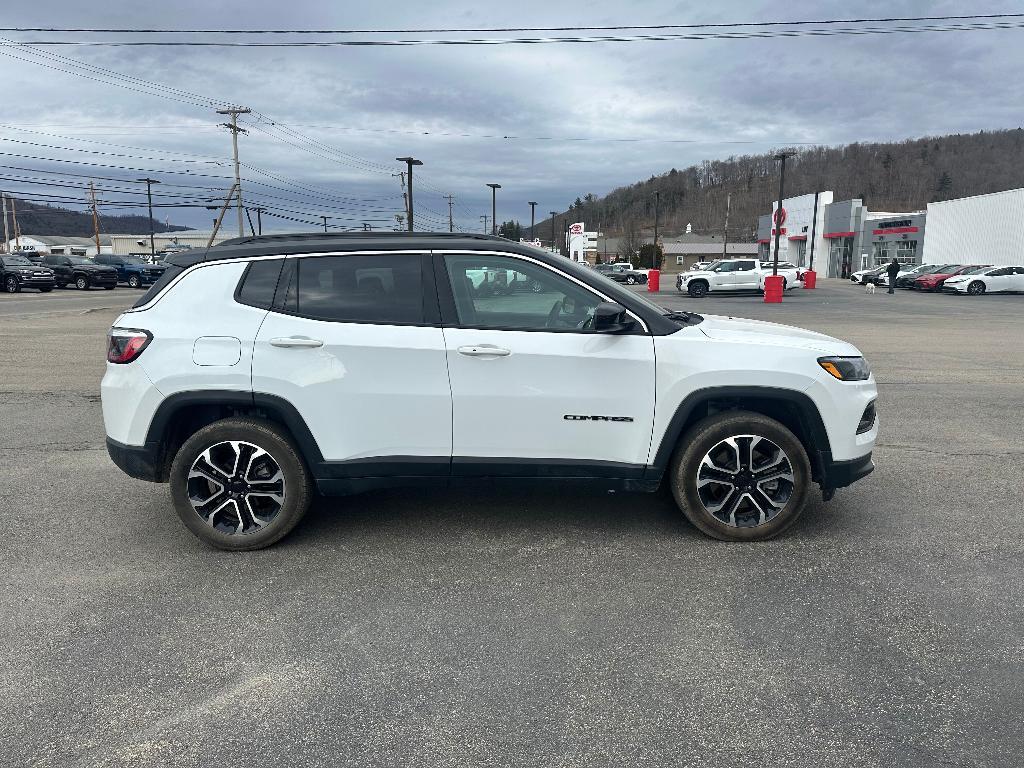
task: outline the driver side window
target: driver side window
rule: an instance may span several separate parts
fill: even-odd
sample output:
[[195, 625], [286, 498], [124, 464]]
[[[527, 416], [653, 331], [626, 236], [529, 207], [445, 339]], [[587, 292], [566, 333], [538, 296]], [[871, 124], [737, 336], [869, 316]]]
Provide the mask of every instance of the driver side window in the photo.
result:
[[510, 257], [466, 254], [445, 256], [445, 263], [453, 294], [460, 327], [514, 330], [570, 331], [586, 332], [590, 327], [594, 310], [602, 299], [574, 282], [548, 269], [531, 262]]

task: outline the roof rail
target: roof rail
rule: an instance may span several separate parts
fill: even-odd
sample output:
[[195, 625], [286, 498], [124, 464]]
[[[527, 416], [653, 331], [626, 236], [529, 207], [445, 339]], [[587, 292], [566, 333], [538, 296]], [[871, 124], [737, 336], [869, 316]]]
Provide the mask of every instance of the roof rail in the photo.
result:
[[367, 231], [363, 230], [348, 232], [310, 232], [286, 233], [240, 237], [222, 241], [214, 247], [302, 240], [346, 240], [376, 238], [401, 238], [405, 237], [420, 238], [441, 238], [506, 241], [508, 240], [499, 236], [476, 233], [461, 233], [409, 231]]

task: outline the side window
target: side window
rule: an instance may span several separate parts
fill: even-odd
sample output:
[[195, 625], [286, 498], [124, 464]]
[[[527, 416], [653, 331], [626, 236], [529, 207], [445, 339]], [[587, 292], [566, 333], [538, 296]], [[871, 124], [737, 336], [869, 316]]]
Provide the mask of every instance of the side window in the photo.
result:
[[1013, 270], [1009, 268], [1001, 269], [989, 273], [989, 276], [1005, 276], [1011, 274]]
[[741, 261], [736, 264], [735, 271], [752, 271], [755, 267], [755, 263], [751, 261]]
[[736, 271], [736, 264], [732, 262], [727, 262], [720, 264], [716, 271], [720, 272], [725, 273]]
[[284, 259], [252, 261], [244, 273], [237, 292], [236, 298], [239, 303], [266, 309], [271, 307]]
[[290, 259], [288, 272], [282, 280], [275, 306], [308, 318], [327, 321], [386, 324], [421, 324], [425, 322], [422, 276], [422, 257], [418, 254], [382, 254], [374, 255], [324, 256]]
[[454, 298], [459, 324], [464, 327], [516, 330], [585, 331], [590, 325], [594, 310], [602, 299], [571, 280], [535, 263], [510, 257], [483, 255], [446, 255], [445, 262]]

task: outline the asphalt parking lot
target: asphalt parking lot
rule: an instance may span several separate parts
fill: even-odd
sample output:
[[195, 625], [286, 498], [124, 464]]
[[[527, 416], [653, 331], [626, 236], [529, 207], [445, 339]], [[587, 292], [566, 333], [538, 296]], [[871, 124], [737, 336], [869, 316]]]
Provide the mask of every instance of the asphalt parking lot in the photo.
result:
[[266, 552], [227, 554], [203, 546], [173, 516], [166, 487], [130, 480], [111, 464], [104, 449], [98, 386], [103, 369], [104, 333], [120, 309], [137, 299], [136, 291], [0, 295], [0, 514], [4, 520], [0, 633], [0, 764], [13, 766], [386, 765], [447, 766], [1006, 766], [1024, 762], [1024, 389], [1024, 296], [868, 295], [850, 284], [826, 280], [814, 291], [791, 290], [781, 305], [765, 305], [757, 296], [686, 298], [667, 288], [658, 298], [672, 308], [774, 320], [824, 331], [859, 345], [879, 380], [881, 430], [874, 474], [824, 504], [818, 498], [784, 539], [749, 545], [712, 542], [689, 526], [666, 497], [402, 491], [319, 501], [296, 533]]

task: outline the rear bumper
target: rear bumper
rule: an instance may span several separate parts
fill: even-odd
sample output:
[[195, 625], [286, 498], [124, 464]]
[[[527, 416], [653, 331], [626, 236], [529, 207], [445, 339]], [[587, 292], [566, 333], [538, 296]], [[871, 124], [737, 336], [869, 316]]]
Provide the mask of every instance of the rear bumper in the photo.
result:
[[141, 446], [132, 446], [126, 445], [107, 437], [106, 444], [108, 453], [115, 465], [128, 475], [134, 478], [151, 482], [165, 482], [159, 444], [153, 443], [147, 443]]
[[875, 470], [871, 452], [866, 455], [849, 461], [832, 461], [830, 455], [822, 455], [823, 474], [821, 482], [821, 487], [826, 490], [831, 489], [844, 488], [865, 477]]

